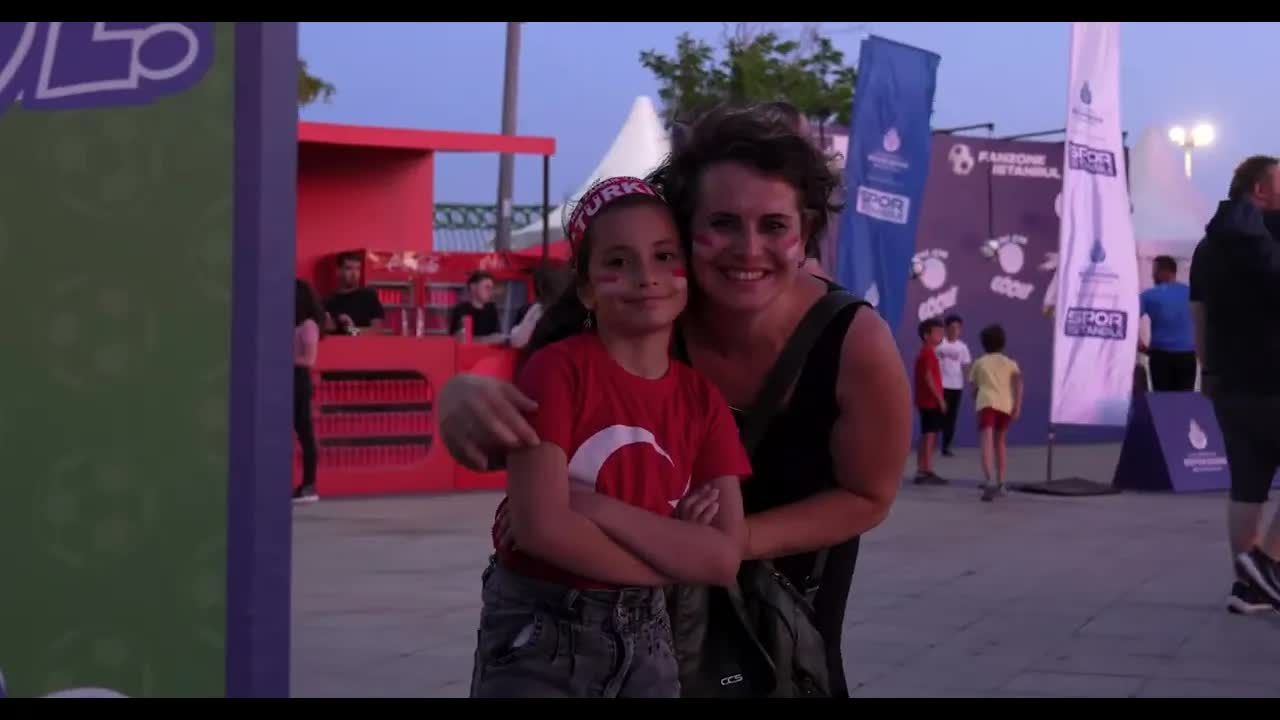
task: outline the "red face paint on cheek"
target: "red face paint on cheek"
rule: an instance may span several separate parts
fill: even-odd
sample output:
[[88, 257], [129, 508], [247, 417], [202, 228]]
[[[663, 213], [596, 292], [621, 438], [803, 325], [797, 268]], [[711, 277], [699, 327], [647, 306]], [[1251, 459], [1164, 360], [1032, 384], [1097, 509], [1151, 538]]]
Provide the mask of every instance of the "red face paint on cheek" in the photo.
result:
[[687, 277], [687, 272], [686, 268], [682, 267], [672, 268], [671, 272], [672, 276], [677, 278], [686, 279]]
[[711, 236], [706, 234], [694, 234], [693, 241], [694, 245], [705, 248], [713, 247], [716, 243], [715, 239]]
[[783, 247], [789, 250], [797, 246], [801, 243], [801, 238], [797, 235], [784, 237], [782, 243]]
[[596, 281], [598, 285], [613, 285], [621, 282], [622, 279], [621, 275], [614, 273], [606, 273], [599, 275]]

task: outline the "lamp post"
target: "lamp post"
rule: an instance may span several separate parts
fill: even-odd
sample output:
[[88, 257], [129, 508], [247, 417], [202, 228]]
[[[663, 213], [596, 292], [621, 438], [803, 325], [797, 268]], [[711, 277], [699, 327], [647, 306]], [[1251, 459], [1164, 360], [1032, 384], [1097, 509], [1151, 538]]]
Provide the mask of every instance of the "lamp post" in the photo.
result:
[[1182, 148], [1184, 152], [1184, 169], [1187, 179], [1192, 177], [1192, 149], [1209, 146], [1214, 142], [1216, 135], [1214, 127], [1207, 123], [1199, 123], [1189, 130], [1181, 125], [1176, 125], [1170, 128], [1168, 138], [1176, 145]]

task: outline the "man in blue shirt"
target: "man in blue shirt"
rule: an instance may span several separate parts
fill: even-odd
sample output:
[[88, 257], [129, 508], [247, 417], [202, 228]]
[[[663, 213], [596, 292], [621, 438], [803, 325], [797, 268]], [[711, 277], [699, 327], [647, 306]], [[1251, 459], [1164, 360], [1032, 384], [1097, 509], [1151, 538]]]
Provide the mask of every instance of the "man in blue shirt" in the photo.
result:
[[1151, 345], [1138, 348], [1148, 353], [1152, 389], [1157, 392], [1170, 391], [1190, 391], [1194, 389], [1197, 372], [1193, 324], [1191, 316], [1188, 285], [1176, 281], [1177, 263], [1171, 256], [1159, 256], [1153, 262], [1153, 278], [1156, 285], [1140, 295], [1140, 313], [1149, 317], [1151, 325]]

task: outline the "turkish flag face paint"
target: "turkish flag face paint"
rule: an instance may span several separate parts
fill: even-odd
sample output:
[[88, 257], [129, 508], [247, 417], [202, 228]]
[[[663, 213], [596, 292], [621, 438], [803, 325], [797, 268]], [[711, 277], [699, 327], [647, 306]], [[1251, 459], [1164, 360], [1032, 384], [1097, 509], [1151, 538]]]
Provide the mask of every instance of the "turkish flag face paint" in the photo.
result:
[[693, 252], [697, 255], [704, 258], [712, 258], [730, 245], [730, 239], [713, 233], [704, 233], [696, 233], [693, 238]]
[[672, 284], [673, 288], [678, 291], [686, 291], [688, 287], [687, 270], [683, 265], [671, 268]]
[[786, 258], [794, 263], [798, 263], [803, 260], [804, 252], [804, 244], [801, 237], [798, 234], [785, 236], [780, 243]]

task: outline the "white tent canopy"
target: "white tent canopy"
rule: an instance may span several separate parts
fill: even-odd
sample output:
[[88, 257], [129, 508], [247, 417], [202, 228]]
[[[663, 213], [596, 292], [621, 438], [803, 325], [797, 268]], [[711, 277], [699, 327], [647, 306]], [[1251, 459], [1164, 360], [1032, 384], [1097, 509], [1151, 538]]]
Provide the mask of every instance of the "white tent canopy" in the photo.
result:
[[[1158, 128], [1151, 128], [1143, 133], [1132, 153], [1131, 181], [1130, 190], [1134, 213], [1133, 217], [1140, 268], [1145, 270], [1156, 256], [1168, 255], [1179, 261], [1179, 279], [1186, 281], [1192, 255], [1213, 212], [1212, 206], [1185, 175], [1182, 159], [1177, 150]], [[1149, 285], [1148, 273], [1143, 272], [1144, 289]]]
[[[651, 99], [643, 95], [636, 98], [624, 123], [600, 162], [586, 180], [571, 197], [576, 201], [599, 179], [616, 176], [632, 176], [643, 177], [658, 166], [670, 152], [669, 138]], [[518, 250], [538, 245], [542, 240], [543, 221], [539, 220], [529, 225], [512, 231], [511, 248]], [[550, 242], [562, 240], [566, 206], [561, 205], [550, 212]]]

